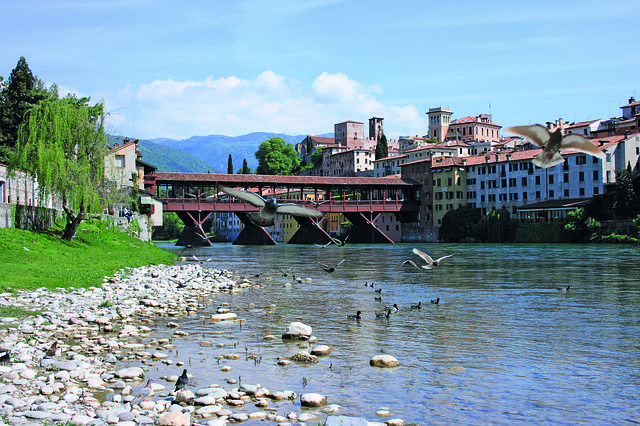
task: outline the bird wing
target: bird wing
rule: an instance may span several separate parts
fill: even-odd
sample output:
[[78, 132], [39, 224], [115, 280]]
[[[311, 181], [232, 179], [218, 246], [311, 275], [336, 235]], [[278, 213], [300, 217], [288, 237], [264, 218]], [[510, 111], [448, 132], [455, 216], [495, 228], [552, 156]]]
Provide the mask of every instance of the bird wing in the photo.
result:
[[439, 262], [444, 259], [450, 257], [454, 255], [452, 254], [448, 255], [447, 255], [440, 258], [435, 261], [438, 262]]
[[305, 207], [295, 203], [284, 203], [282, 204], [278, 204], [277, 209], [277, 214], [288, 214], [296, 216], [304, 216], [311, 217], [320, 218], [324, 217], [324, 213], [320, 212], [316, 210]]
[[582, 152], [587, 153], [603, 159], [607, 157], [604, 152], [594, 144], [582, 135], [576, 134], [569, 134], [564, 136], [561, 143], [561, 148], [565, 149], [567, 148]]
[[218, 188], [222, 191], [236, 198], [246, 202], [256, 207], [264, 207], [266, 203], [265, 199], [259, 195], [252, 192], [247, 191], [243, 190], [230, 188], [222, 185], [218, 185]]
[[508, 127], [503, 130], [509, 133], [514, 133], [525, 137], [531, 140], [532, 142], [541, 147], [545, 146], [550, 138], [550, 134], [546, 127], [538, 124], [533, 125], [519, 126]]
[[316, 262], [324, 268], [322, 269], [331, 269], [331, 267], [325, 264], [318, 262]]
[[430, 265], [432, 265], [434, 261], [433, 260], [429, 255], [415, 248], [412, 249], [413, 253], [418, 255], [419, 256], [426, 262]]
[[336, 267], [337, 267], [345, 261], [347, 259], [342, 259], [342, 260], [338, 262], [335, 266]]
[[417, 269], [421, 269], [420, 268], [416, 263], [411, 260], [405, 260], [400, 266], [398, 269], [402, 268], [405, 264], [407, 264], [411, 265]]

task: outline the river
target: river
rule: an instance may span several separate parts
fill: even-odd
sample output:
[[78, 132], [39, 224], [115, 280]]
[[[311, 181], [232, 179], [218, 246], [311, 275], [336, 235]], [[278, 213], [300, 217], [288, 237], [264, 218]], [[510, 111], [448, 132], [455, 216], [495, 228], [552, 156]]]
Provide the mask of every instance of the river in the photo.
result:
[[[196, 388], [233, 379], [268, 387], [272, 392], [290, 390], [299, 394], [317, 392], [327, 396], [328, 403], [342, 406], [340, 414], [362, 417], [370, 421], [385, 421], [375, 413], [384, 408], [395, 418], [418, 424], [552, 423], [557, 424], [625, 424], [640, 422], [640, 274], [640, 247], [611, 245], [547, 245], [421, 244], [318, 246], [283, 245], [275, 246], [238, 246], [218, 244], [197, 250], [197, 257], [212, 260], [204, 265], [248, 275], [259, 285], [239, 293], [223, 293], [211, 299], [205, 312], [179, 320], [181, 330], [191, 333], [190, 338], [176, 340], [180, 359], [190, 361], [187, 367], [196, 378], [192, 385]], [[320, 343], [335, 347], [330, 355], [311, 365], [277, 366], [276, 358], [298, 352], [297, 344], [279, 339], [289, 323], [299, 321], [311, 326]], [[436, 257], [453, 254], [431, 271], [399, 266], [406, 259], [422, 262], [411, 250], [414, 246]], [[203, 319], [225, 303], [245, 321], [211, 324]], [[392, 355], [402, 363], [399, 368], [383, 369], [368, 366], [370, 358], [381, 353]], [[393, 303], [400, 307], [388, 320], [375, 317]], [[155, 337], [170, 337], [172, 332], [160, 319]], [[156, 374], [180, 374], [179, 367], [156, 366]], [[218, 361], [214, 357], [230, 353], [242, 355], [239, 361]], [[345, 259], [332, 274], [324, 272], [320, 264], [334, 265]], [[300, 411], [299, 402], [283, 406], [279, 412]], [[182, 247], [160, 245], [170, 251], [181, 252]], [[361, 321], [346, 318], [362, 310]], [[201, 340], [212, 341], [213, 347], [200, 347]], [[264, 341], [266, 334], [277, 335], [276, 341]], [[277, 270], [291, 268], [288, 278]], [[220, 372], [223, 365], [233, 367], [231, 372]], [[297, 282], [291, 275], [313, 280]], [[422, 309], [410, 308], [422, 301]], [[248, 413], [258, 409], [247, 405]], [[569, 291], [557, 290], [570, 285]]]

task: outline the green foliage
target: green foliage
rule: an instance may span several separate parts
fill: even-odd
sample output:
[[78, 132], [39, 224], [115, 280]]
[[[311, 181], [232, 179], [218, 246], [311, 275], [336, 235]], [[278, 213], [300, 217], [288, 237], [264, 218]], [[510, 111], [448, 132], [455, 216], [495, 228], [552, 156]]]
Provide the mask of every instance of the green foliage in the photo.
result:
[[515, 232], [514, 242], [519, 243], [557, 243], [564, 242], [564, 221], [555, 218], [552, 222], [519, 222]]
[[638, 209], [632, 179], [632, 175], [629, 169], [615, 170], [616, 177], [616, 181], [614, 189], [614, 210], [618, 218], [627, 218], [635, 215]]
[[26, 231], [12, 228], [0, 229], [0, 266], [3, 278], [0, 283], [0, 292], [22, 289], [28, 290], [43, 287], [54, 291], [57, 287], [67, 288], [72, 287], [100, 286], [104, 276], [111, 275], [123, 267], [135, 267], [161, 263], [172, 264], [176, 256], [152, 244], [130, 236], [108, 222], [92, 219], [86, 221], [78, 228], [76, 237], [69, 241], [60, 239], [61, 227], [57, 226], [44, 233]]
[[156, 227], [154, 231], [153, 238], [156, 240], [170, 240], [178, 238], [184, 229], [184, 225], [175, 212], [163, 212], [163, 226]]
[[455, 242], [476, 241], [477, 231], [475, 225], [479, 223], [481, 216], [480, 209], [464, 206], [457, 209], [448, 211], [443, 217], [441, 226], [439, 232], [439, 239], [444, 242], [455, 243]]
[[321, 147], [317, 147], [313, 153], [311, 155], [311, 166], [315, 168], [321, 167], [323, 159], [323, 148]]
[[499, 209], [487, 213], [486, 218], [487, 242], [507, 242], [511, 239], [509, 237], [510, 223], [510, 215], [507, 209]]
[[301, 161], [294, 148], [293, 144], [287, 143], [279, 136], [263, 141], [255, 155], [259, 162], [257, 169], [257, 174], [278, 175], [291, 175], [298, 172], [301, 164]]
[[382, 158], [384, 158], [388, 156], [388, 142], [386, 137], [383, 133], [378, 139], [376, 146], [375, 153], [375, 158], [376, 160]]
[[594, 235], [590, 238], [590, 242], [595, 243], [618, 244], [639, 244], [640, 240], [637, 238], [627, 235], [609, 234], [611, 235], [602, 236], [598, 235]]
[[42, 100], [56, 93], [56, 87], [50, 92], [45, 89], [44, 84], [33, 75], [24, 57], [20, 57], [18, 63], [9, 76], [2, 84], [2, 89], [0, 93], [0, 163], [9, 163], [13, 160], [15, 152], [15, 145], [18, 138], [19, 129], [23, 122], [26, 112]]
[[232, 155], [230, 154], [229, 153], [228, 159], [227, 174], [234, 174], [233, 167]]
[[22, 169], [37, 177], [41, 201], [54, 194], [62, 198], [62, 206], [67, 216], [67, 226], [62, 238], [70, 240], [87, 213], [102, 211], [100, 192], [104, 181], [104, 157], [106, 150], [104, 127], [104, 110], [102, 102], [90, 107], [88, 98], [78, 99], [70, 96], [62, 99], [46, 99], [29, 110], [19, 130], [16, 159], [11, 165], [11, 169]]
[[251, 174], [252, 172], [252, 170], [248, 165], [246, 158], [244, 160], [243, 158], [243, 163], [242, 167], [238, 170], [238, 174]]

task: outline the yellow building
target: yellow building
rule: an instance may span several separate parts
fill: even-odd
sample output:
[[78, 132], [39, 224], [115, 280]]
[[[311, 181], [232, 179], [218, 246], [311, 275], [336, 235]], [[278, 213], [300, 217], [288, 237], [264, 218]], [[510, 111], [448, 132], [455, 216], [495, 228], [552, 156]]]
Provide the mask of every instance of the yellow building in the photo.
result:
[[441, 226], [442, 219], [447, 212], [467, 205], [467, 189], [465, 159], [457, 157], [442, 158], [433, 158], [431, 168], [433, 183], [433, 224], [437, 227]]

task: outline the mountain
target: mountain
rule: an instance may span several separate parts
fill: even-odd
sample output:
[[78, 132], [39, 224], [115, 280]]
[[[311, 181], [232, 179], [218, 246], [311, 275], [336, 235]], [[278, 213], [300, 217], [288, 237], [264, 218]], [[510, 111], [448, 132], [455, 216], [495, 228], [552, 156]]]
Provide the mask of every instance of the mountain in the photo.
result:
[[211, 173], [227, 173], [228, 155], [232, 155], [233, 168], [235, 172], [241, 167], [245, 158], [249, 167], [253, 170], [257, 169], [258, 161], [254, 155], [262, 142], [273, 137], [280, 137], [288, 143], [296, 144], [304, 139], [307, 135], [289, 135], [281, 133], [254, 132], [240, 136], [213, 135], [205, 136], [195, 136], [182, 140], [162, 138], [151, 139], [152, 142], [174, 149], [184, 151], [207, 163], [212, 165]]
[[[145, 140], [139, 140], [138, 144], [138, 148], [143, 156], [141, 160], [156, 167], [159, 172], [184, 172], [201, 173], [214, 172], [214, 167], [211, 165], [184, 151], [178, 149], [174, 149], [160, 144]], [[122, 144], [125, 137], [109, 135], [109, 146], [115, 143]]]

